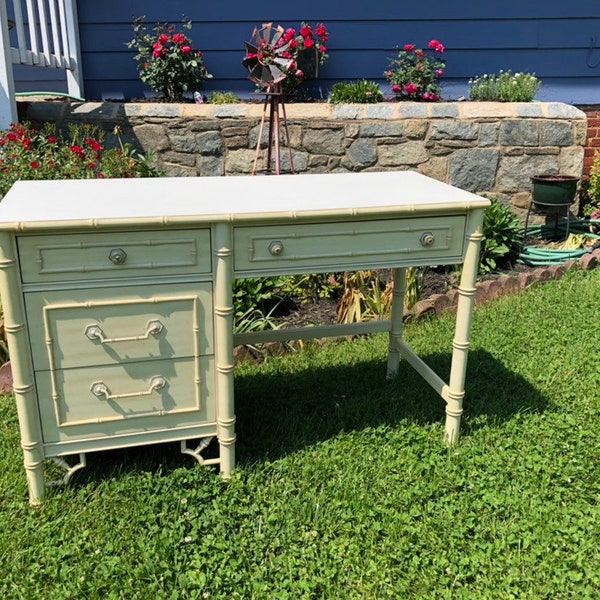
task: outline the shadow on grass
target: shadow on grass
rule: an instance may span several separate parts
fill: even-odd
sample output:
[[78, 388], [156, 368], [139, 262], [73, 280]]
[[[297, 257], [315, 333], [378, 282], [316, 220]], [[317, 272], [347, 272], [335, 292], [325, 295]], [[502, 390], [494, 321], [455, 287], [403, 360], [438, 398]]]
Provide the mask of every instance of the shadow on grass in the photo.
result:
[[[398, 377], [392, 381], [385, 381], [385, 365], [379, 359], [335, 367], [311, 368], [292, 374], [249, 374], [236, 377], [237, 459], [240, 465], [267, 459], [271, 460], [329, 438], [343, 431], [355, 431], [371, 427], [387, 426], [396, 427], [404, 421], [419, 424], [443, 423], [445, 416], [445, 403], [435, 392], [405, 361], [401, 361]], [[462, 432], [466, 435], [477, 428], [501, 423], [522, 412], [543, 412], [546, 406], [545, 398], [524, 379], [510, 372], [488, 352], [476, 350], [469, 354]], [[447, 382], [451, 358], [449, 353], [424, 356], [426, 363]]]
[[[340, 366], [308, 367], [293, 373], [282, 371], [274, 374], [255, 372], [236, 375], [236, 447], [237, 465], [243, 466], [266, 460], [273, 460], [331, 438], [340, 433], [384, 426], [397, 427], [404, 423], [428, 424], [445, 422], [445, 403], [405, 361], [401, 361], [398, 377], [392, 381], [386, 381], [386, 362], [378, 358]], [[499, 425], [518, 413], [545, 411], [546, 401], [525, 379], [512, 373], [486, 351], [474, 350], [469, 355], [465, 404], [461, 432], [463, 436], [480, 427]], [[123, 473], [160, 472], [165, 474], [182, 467], [193, 467], [195, 463], [192, 458], [179, 454], [179, 443], [167, 443], [88, 454], [88, 467], [73, 477], [73, 484], [98, 481], [107, 477], [120, 477]], [[450, 353], [423, 356], [428, 365], [447, 382], [450, 368]], [[208, 454], [216, 456], [217, 446], [214, 440]]]

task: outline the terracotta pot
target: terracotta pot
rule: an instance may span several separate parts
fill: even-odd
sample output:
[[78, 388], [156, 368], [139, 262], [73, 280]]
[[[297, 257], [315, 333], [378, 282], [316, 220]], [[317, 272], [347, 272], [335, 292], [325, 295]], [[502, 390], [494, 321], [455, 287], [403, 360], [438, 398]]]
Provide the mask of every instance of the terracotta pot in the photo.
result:
[[532, 196], [533, 198], [533, 203], [537, 210], [549, 212], [573, 203], [575, 198], [579, 178], [574, 176], [555, 174], [537, 175], [530, 178], [533, 184]]

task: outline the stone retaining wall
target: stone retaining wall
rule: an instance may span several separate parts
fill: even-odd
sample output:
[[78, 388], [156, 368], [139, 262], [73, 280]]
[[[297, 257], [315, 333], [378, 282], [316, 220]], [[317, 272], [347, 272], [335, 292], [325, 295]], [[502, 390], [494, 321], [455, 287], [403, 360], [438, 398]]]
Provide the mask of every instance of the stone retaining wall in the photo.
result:
[[[412, 169], [467, 190], [497, 197], [522, 213], [529, 206], [531, 190], [530, 176], [542, 173], [558, 173], [581, 176], [586, 142], [586, 114], [574, 107], [560, 103], [491, 103], [485, 102], [407, 103], [365, 105], [287, 104], [286, 111], [294, 169], [296, 173]], [[263, 107], [262, 103], [215, 105], [142, 103], [76, 103], [61, 101], [27, 102], [21, 109], [22, 118], [36, 123], [50, 121], [63, 125], [69, 122], [94, 123], [109, 131], [119, 124], [125, 139], [144, 151], [155, 151], [157, 163], [171, 176], [215, 176], [251, 173]], [[287, 147], [282, 146], [282, 172], [290, 171]], [[264, 166], [266, 152], [261, 152], [259, 165]]]

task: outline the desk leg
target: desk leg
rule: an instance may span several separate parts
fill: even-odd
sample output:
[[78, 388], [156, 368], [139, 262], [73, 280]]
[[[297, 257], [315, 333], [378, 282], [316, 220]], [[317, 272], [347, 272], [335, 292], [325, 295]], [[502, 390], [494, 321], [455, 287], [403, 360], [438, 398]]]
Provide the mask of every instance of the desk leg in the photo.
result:
[[454, 444], [458, 439], [465, 392], [465, 382], [472, 316], [474, 306], [476, 287], [476, 281], [479, 265], [480, 243], [483, 237], [481, 230], [483, 210], [472, 211], [469, 221], [467, 233], [467, 247], [458, 291], [459, 293], [449, 384], [445, 393], [446, 407], [445, 440], [447, 444]]
[[33, 371], [31, 366], [28, 340], [25, 328], [25, 319], [18, 277], [18, 267], [11, 240], [5, 232], [0, 237], [0, 293], [2, 297], [4, 313], [4, 326], [11, 356], [14, 395], [18, 414], [24, 462], [28, 485], [30, 504], [35, 506], [41, 504], [45, 496], [44, 454], [38, 405], [35, 393]]
[[399, 347], [399, 343], [402, 338], [405, 288], [406, 282], [406, 268], [397, 268], [393, 270], [393, 286], [392, 299], [391, 322], [391, 327], [389, 335], [389, 342], [387, 372], [387, 379], [392, 379], [398, 374], [400, 356]]
[[234, 385], [233, 336], [233, 306], [232, 291], [233, 277], [231, 228], [228, 224], [220, 223], [215, 226], [216, 275], [215, 279], [214, 302], [216, 347], [215, 351], [216, 371], [217, 436], [219, 444], [220, 460], [220, 470], [223, 477], [228, 478], [235, 465], [235, 438]]

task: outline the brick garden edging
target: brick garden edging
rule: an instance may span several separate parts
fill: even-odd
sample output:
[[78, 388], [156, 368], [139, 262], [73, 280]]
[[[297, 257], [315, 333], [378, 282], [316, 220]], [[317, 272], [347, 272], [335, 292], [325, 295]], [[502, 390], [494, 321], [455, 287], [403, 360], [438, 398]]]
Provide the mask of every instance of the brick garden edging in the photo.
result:
[[[581, 268], [587, 270], [595, 269], [600, 261], [600, 248], [585, 254], [577, 261], [567, 261], [563, 263], [544, 267], [540, 267], [533, 270], [512, 275], [505, 275], [495, 279], [478, 282], [476, 288], [475, 302], [476, 306], [498, 297], [516, 293], [529, 287], [534, 284], [559, 279], [568, 271]], [[446, 312], [452, 312], [456, 311], [458, 299], [458, 289], [452, 289], [443, 294], [435, 294], [424, 300], [419, 301], [411, 310], [405, 313], [405, 319], [421, 319], [425, 317], [436, 316]]]

